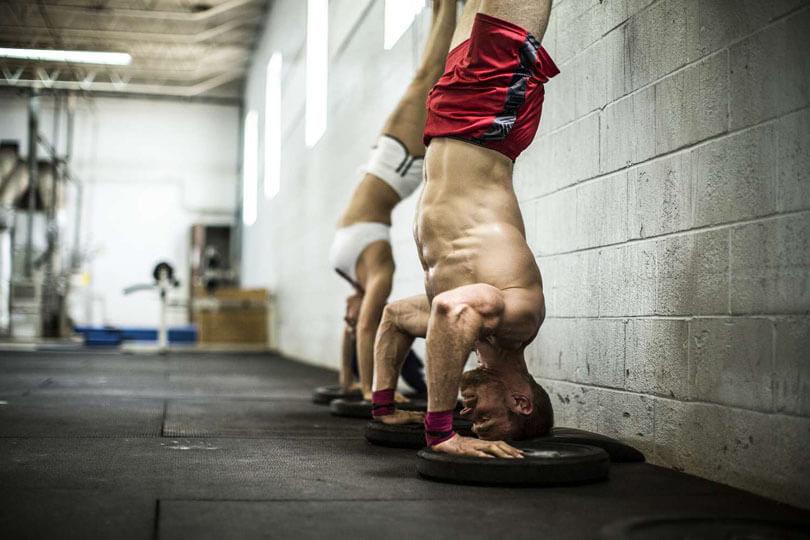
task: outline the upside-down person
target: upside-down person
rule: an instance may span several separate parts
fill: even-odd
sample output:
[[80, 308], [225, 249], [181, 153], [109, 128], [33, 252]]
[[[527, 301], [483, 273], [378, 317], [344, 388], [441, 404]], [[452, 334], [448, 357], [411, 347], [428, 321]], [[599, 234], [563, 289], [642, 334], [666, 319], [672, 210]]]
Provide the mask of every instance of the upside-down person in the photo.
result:
[[355, 190], [347, 207], [342, 214], [330, 253], [330, 260], [336, 271], [353, 286], [355, 293], [347, 299], [340, 382], [345, 391], [353, 388], [351, 368], [352, 343], [356, 339], [359, 384], [365, 399], [371, 400], [374, 343], [377, 328], [392, 287], [394, 263], [390, 241], [391, 212], [398, 203], [422, 184], [425, 146], [422, 139], [426, 121], [425, 103], [429, 91], [443, 73], [444, 63], [456, 23], [456, 0], [434, 0], [431, 26], [419, 67], [404, 95], [385, 123], [366, 167], [366, 174]]
[[[379, 329], [375, 352], [376, 369], [373, 400], [375, 418], [390, 423], [421, 421], [422, 414], [397, 410], [392, 400], [393, 389], [402, 360], [414, 337], [427, 337], [428, 411], [424, 418], [427, 446], [445, 453], [486, 457], [521, 457], [521, 451], [504, 442], [545, 435], [553, 425], [553, 411], [547, 394], [528, 372], [524, 356], [525, 347], [535, 338], [546, 314], [540, 272], [525, 238], [524, 225], [512, 184], [513, 161], [531, 143], [539, 123], [545, 83], [559, 71], [540, 43], [550, 15], [551, 0], [468, 0], [458, 24], [444, 74], [430, 93], [424, 141], [426, 145], [425, 182], [418, 205], [414, 234], [425, 277], [425, 295], [400, 300], [387, 306]], [[452, 418], [460, 387], [464, 408], [461, 413], [471, 419], [478, 438], [460, 436], [453, 431]], [[478, 352], [478, 368], [461, 373], [472, 351]]]

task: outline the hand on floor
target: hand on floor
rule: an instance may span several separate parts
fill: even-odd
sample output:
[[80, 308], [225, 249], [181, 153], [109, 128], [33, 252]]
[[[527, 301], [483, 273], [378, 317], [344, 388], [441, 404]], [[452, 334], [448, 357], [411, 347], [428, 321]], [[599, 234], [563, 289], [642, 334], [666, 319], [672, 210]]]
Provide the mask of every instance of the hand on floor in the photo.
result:
[[455, 434], [451, 438], [431, 447], [435, 451], [458, 455], [491, 458], [495, 457], [508, 458], [523, 458], [523, 451], [513, 447], [502, 441], [486, 441], [475, 438], [462, 436]]

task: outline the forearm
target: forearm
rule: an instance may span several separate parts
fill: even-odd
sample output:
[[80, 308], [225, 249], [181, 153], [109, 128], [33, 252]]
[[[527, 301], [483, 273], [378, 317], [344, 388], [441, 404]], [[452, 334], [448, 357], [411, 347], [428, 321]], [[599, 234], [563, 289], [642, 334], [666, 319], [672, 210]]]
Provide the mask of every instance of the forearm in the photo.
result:
[[356, 345], [354, 337], [351, 330], [346, 326], [343, 334], [341, 356], [340, 374], [339, 381], [342, 388], [347, 389], [351, 386], [353, 381], [352, 362], [354, 358]]
[[359, 377], [363, 392], [366, 396], [370, 395], [372, 388], [374, 364], [374, 344], [376, 328], [372, 327], [368, 327], [357, 330], [357, 347], [358, 369]]
[[464, 366], [479, 336], [482, 320], [481, 316], [470, 307], [465, 306], [461, 308], [456, 308], [447, 313], [432, 313], [428, 331], [426, 371], [428, 390], [428, 411], [435, 412], [451, 410], [456, 406], [461, 378]]
[[415, 338], [405, 333], [392, 322], [384, 317], [378, 329], [374, 349], [374, 380], [373, 389], [376, 391], [396, 388], [402, 366]]

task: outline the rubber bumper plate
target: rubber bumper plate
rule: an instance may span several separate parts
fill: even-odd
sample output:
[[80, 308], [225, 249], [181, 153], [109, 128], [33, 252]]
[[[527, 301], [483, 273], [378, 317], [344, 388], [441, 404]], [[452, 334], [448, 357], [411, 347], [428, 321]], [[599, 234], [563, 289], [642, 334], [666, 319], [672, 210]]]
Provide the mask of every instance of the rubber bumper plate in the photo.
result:
[[326, 405], [330, 404], [333, 399], [357, 400], [356, 401], [362, 400], [362, 393], [359, 389], [350, 392], [346, 392], [338, 385], [334, 385], [332, 386], [324, 386], [316, 388], [313, 392], [312, 398], [312, 402], [316, 404]]
[[[424, 424], [404, 424], [390, 425], [373, 420], [365, 426], [364, 436], [371, 443], [377, 445], [397, 448], [420, 449], [425, 447]], [[472, 423], [462, 418], [456, 414], [453, 424], [454, 430], [461, 435], [470, 437], [475, 436], [472, 432]]]
[[[372, 405], [370, 401], [363, 400], [357, 401], [342, 399], [335, 399], [330, 404], [330, 411], [333, 415], [347, 417], [367, 419], [372, 419]], [[414, 400], [409, 403], [396, 404], [396, 407], [402, 410], [427, 411], [427, 402], [420, 400]]]
[[514, 445], [525, 451], [523, 459], [487, 458], [464, 456], [456, 456], [427, 449], [419, 450], [417, 468], [419, 474], [427, 478], [447, 482], [484, 485], [556, 485], [585, 483], [598, 481], [608, 477], [610, 460], [606, 450], [585, 445], [542, 441], [525, 441]]
[[645, 461], [644, 455], [634, 448], [613, 438], [590, 432], [573, 428], [554, 427], [550, 436], [536, 439], [538, 441], [546, 441], [566, 443], [583, 444], [604, 449], [608, 454], [612, 462], [641, 462]]
[[605, 527], [602, 532], [603, 538], [614, 540], [676, 540], [754, 539], [761, 540], [772, 539], [787, 540], [810, 539], [810, 523], [803, 523], [743, 517], [707, 516], [691, 516], [687, 515], [646, 518], [639, 518], [620, 522]]

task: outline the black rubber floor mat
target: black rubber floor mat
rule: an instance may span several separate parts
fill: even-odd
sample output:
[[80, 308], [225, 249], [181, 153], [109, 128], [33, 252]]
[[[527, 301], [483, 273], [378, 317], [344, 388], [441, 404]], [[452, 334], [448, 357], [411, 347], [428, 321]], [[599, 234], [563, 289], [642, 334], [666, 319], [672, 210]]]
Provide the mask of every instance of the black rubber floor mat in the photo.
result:
[[33, 394], [25, 397], [8, 397], [0, 408], [0, 437], [32, 438], [53, 437], [65, 438], [82, 437], [156, 437], [160, 435], [164, 409], [164, 399], [149, 399], [88, 396], [46, 396]]
[[99, 493], [92, 491], [61, 491], [55, 488], [47, 491], [16, 491], [13, 496], [0, 496], [0, 527], [3, 539], [43, 539], [48, 538], [71, 539], [103, 539], [140, 540], [153, 538], [156, 506], [155, 498], [151, 496], [132, 497], [121, 493]]
[[224, 400], [220, 399], [199, 401], [169, 401], [163, 433], [168, 437], [220, 437], [243, 438], [297, 437], [321, 438], [328, 437], [361, 437], [362, 429], [355, 420], [332, 417], [322, 408], [308, 402], [305, 397], [293, 400]]
[[697, 540], [733, 539], [778, 540], [810, 540], [810, 521], [779, 520], [771, 518], [759, 518], [750, 516], [687, 515], [671, 515], [630, 519], [606, 526], [603, 530], [602, 536], [607, 540], [679, 540], [684, 539]]

